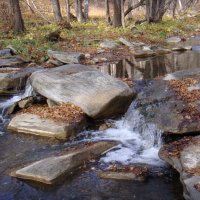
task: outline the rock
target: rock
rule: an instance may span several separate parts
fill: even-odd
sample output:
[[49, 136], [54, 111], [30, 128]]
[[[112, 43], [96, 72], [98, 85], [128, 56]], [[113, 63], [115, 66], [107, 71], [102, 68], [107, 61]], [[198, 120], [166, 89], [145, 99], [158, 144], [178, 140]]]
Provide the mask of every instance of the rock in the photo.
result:
[[45, 97], [57, 103], [62, 103], [69, 102], [79, 107], [89, 116], [93, 118], [105, 118], [117, 115], [125, 112], [132, 100], [134, 95], [130, 88], [126, 84], [121, 81], [87, 66], [81, 65], [68, 65], [44, 71], [43, 72], [33, 73], [30, 78], [33, 88], [36, 92]]
[[136, 59], [137, 58], [143, 58], [155, 56], [156, 54], [154, 51], [150, 50], [138, 50], [133, 52]]
[[49, 137], [51, 137], [59, 139], [65, 139], [75, 135], [75, 134], [85, 126], [85, 118], [83, 117], [79, 120], [76, 122], [71, 121], [67, 122], [57, 122], [50, 119], [43, 119], [37, 115], [26, 113], [22, 114], [17, 114], [17, 115], [13, 117], [8, 126], [8, 130], [16, 131], [17, 132], [35, 135]]
[[173, 52], [171, 50], [162, 48], [157, 48], [155, 51], [157, 55], [162, 55], [167, 54]]
[[27, 63], [25, 60], [18, 56], [14, 57], [13, 55], [12, 57], [0, 58], [0, 67], [13, 67], [20, 66], [20, 68], [25, 66]]
[[17, 171], [12, 173], [11, 175], [16, 177], [18, 178], [31, 180], [47, 184], [51, 184], [55, 183], [65, 175], [71, 172], [79, 166], [88, 161], [92, 158], [95, 158], [99, 156], [104, 152], [116, 145], [116, 142], [99, 142], [91, 145], [85, 146], [84, 148], [73, 151], [66, 154], [66, 155], [51, 157], [38, 161], [30, 165], [18, 170]]
[[128, 47], [134, 47], [134, 45], [130, 42], [127, 40], [123, 38], [119, 38], [119, 41], [123, 44]]
[[3, 57], [12, 56], [12, 53], [10, 49], [2, 49], [4, 50], [0, 50], [0, 57]]
[[185, 47], [176, 47], [172, 48], [172, 51], [181, 51], [192, 50], [192, 46], [187, 46]]
[[76, 64], [80, 63], [81, 59], [84, 59], [84, 54], [80, 53], [64, 52], [60, 51], [56, 51], [48, 50], [48, 52], [47, 52], [49, 57], [51, 58], [49, 59], [54, 59], [59, 61], [65, 64], [75, 63]]
[[97, 54], [104, 53], [106, 51], [103, 49], [97, 49]]
[[[193, 97], [198, 90], [192, 90], [196, 88], [199, 88], [198, 84], [200, 83], [200, 69], [196, 69], [184, 70], [167, 75], [163, 80], [152, 80], [136, 81], [134, 87], [135, 91], [137, 92], [137, 96], [136, 100], [132, 103], [127, 112], [125, 116], [126, 120], [133, 122], [130, 124], [135, 124], [135, 120], [136, 118], [140, 119], [140, 123], [136, 125], [139, 130], [144, 130], [148, 128], [157, 135], [157, 132], [175, 134], [190, 134], [200, 131], [200, 120], [198, 117], [200, 113], [199, 106], [199, 100], [198, 93], [195, 97]], [[177, 84], [187, 87], [181, 90], [184, 93], [180, 93], [174, 88], [170, 85], [172, 79], [177, 80], [183, 80]], [[191, 78], [188, 81], [194, 81], [194, 84], [190, 84], [187, 81], [187, 78]]]
[[113, 49], [117, 47], [119, 45], [117, 43], [111, 40], [104, 40], [104, 41], [100, 43], [100, 47], [103, 48]]
[[160, 158], [164, 160], [174, 167], [180, 174], [180, 179], [183, 185], [184, 191], [184, 198], [187, 200], [199, 200], [200, 198], [200, 192], [197, 190], [196, 185], [200, 183], [200, 136], [196, 136], [198, 137], [190, 138], [184, 138], [180, 140], [171, 143], [167, 145], [165, 145], [160, 149], [159, 154]]
[[171, 37], [166, 40], [167, 43], [177, 43], [181, 42], [181, 38], [179, 37], [173, 36], [175, 37]]
[[51, 108], [55, 106], [59, 104], [49, 99], [47, 99], [47, 103], [50, 109]]
[[108, 179], [124, 180], [135, 181], [145, 181], [146, 178], [144, 176], [140, 175], [139, 176], [134, 173], [130, 172], [104, 172], [99, 175], [101, 178]]
[[20, 108], [22, 109], [30, 107], [34, 102], [34, 97], [27, 97], [23, 99], [18, 102], [19, 109]]
[[29, 67], [27, 68], [22, 69], [16, 68], [1, 68], [0, 71], [0, 93], [3, 94], [10, 94], [15, 93], [20, 90], [24, 89], [24, 86], [25, 88], [27, 78], [32, 74], [30, 73], [43, 69], [40, 67], [32, 67], [34, 68]]
[[90, 59], [91, 57], [91, 56], [88, 52], [86, 55], [85, 53], [85, 58]]
[[62, 66], [64, 64], [58, 60], [50, 59], [47, 61], [47, 64], [52, 64], [56, 66]]
[[17, 50], [11, 45], [9, 45], [5, 48], [10, 49], [12, 55], [17, 55]]
[[108, 129], [108, 128], [112, 128], [114, 126], [112, 124], [108, 123], [103, 123], [105, 124], [101, 124], [99, 127], [99, 131], [104, 131]]

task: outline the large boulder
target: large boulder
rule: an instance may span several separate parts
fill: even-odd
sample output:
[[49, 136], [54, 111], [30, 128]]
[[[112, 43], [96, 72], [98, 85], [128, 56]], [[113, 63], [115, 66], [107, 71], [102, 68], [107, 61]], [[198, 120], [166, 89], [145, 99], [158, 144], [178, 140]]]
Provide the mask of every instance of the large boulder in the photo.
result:
[[33, 88], [36, 92], [45, 97], [57, 103], [62, 103], [69, 102], [79, 107], [89, 116], [93, 118], [104, 118], [123, 113], [126, 111], [131, 102], [133, 97], [133, 93], [129, 87], [123, 82], [108, 75], [106, 75], [96, 70], [86, 66], [82, 65], [66, 65], [57, 68], [40, 72], [33, 73], [30, 78]]
[[136, 113], [139, 113], [140, 121], [137, 125], [139, 129], [147, 127], [147, 124], [156, 127], [155, 131], [159, 130], [164, 133], [182, 134], [187, 133], [200, 132], [200, 118], [198, 117], [200, 113], [199, 107], [199, 103], [200, 97], [199, 92], [200, 84], [199, 86], [200, 76], [200, 69], [195, 69], [193, 70], [187, 70], [176, 72], [172, 74], [168, 74], [163, 80], [153, 80], [135, 81], [135, 89], [138, 94], [136, 100], [132, 104], [129, 109], [125, 117], [127, 120], [132, 122], [132, 125], [136, 120]]
[[184, 196], [186, 200], [199, 200], [200, 198], [200, 138], [198, 135], [197, 137], [191, 138], [184, 138], [178, 141], [173, 142], [167, 145], [165, 145], [160, 149], [159, 154], [160, 158], [167, 162], [175, 168], [180, 174], [180, 179], [183, 185], [184, 191]]
[[31, 180], [47, 184], [52, 184], [59, 180], [59, 179], [64, 177], [64, 175], [69, 173], [71, 172], [79, 166], [83, 164], [93, 158], [97, 157], [117, 144], [116, 142], [99, 142], [93, 144], [87, 145], [83, 148], [73, 151], [61, 156], [56, 156], [47, 158], [36, 162], [12, 173], [11, 175], [16, 177], [18, 178]]

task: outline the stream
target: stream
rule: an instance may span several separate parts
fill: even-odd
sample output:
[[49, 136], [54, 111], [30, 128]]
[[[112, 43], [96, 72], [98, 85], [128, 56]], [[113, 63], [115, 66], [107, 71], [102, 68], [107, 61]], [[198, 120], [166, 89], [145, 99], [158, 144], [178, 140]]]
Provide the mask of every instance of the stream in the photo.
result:
[[[116, 119], [111, 119], [106, 121], [113, 126], [105, 131], [98, 131], [98, 124], [102, 122], [97, 122], [79, 134], [71, 141], [66, 142], [21, 134], [12, 133], [6, 131], [6, 125], [9, 121], [9, 117], [6, 116], [6, 111], [8, 107], [23, 97], [29, 96], [32, 92], [31, 86], [27, 84], [25, 91], [20, 91], [15, 95], [6, 97], [2, 96], [0, 100], [0, 200], [80, 200], [84, 199], [101, 200], [105, 199], [114, 200], [131, 200], [133, 199], [142, 200], [146, 199], [151, 200], [183, 200], [183, 192], [178, 173], [164, 162], [159, 159], [158, 154], [159, 149], [164, 141], [159, 130], [152, 124], [145, 124], [143, 119], [137, 110], [132, 111], [134, 114], [131, 119], [126, 115]], [[65, 148], [87, 141], [99, 141], [102, 140], [115, 140], [120, 141], [120, 145], [107, 152], [98, 160], [92, 161], [75, 173], [55, 186], [48, 186], [20, 180], [9, 176], [10, 172], [32, 162], [54, 155], [59, 155]], [[176, 52], [163, 56], [145, 59], [139, 59], [129, 58], [121, 61], [116, 64], [102, 66], [98, 67], [101, 72], [106, 73], [118, 78], [127, 78], [134, 80], [152, 79], [179, 70], [200, 67], [200, 37], [195, 37], [183, 44], [193, 46], [193, 51]], [[140, 163], [148, 165], [150, 169], [150, 173], [147, 181], [143, 182], [122, 181], [101, 179], [97, 174], [101, 171], [116, 163], [126, 165], [132, 165]]]

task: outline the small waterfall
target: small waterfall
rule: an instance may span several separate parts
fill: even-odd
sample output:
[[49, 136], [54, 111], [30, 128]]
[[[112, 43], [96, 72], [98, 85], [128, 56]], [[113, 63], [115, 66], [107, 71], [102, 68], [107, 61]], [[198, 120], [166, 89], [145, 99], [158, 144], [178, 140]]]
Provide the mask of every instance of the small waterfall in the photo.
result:
[[110, 128], [105, 131], [98, 131], [92, 133], [92, 140], [113, 140], [120, 141], [120, 144], [114, 149], [106, 154], [107, 155], [100, 160], [106, 163], [118, 163], [125, 164], [142, 163], [146, 163], [152, 165], [160, 165], [163, 163], [158, 156], [158, 152], [162, 142], [161, 137], [161, 130], [158, 129], [155, 124], [146, 123], [144, 118], [137, 109], [131, 107], [125, 117], [120, 120], [113, 122], [114, 128]]
[[6, 113], [7, 109], [14, 104], [22, 99], [27, 98], [25, 97], [32, 96], [33, 94], [33, 89], [29, 81], [27, 81], [26, 87], [24, 92], [14, 96], [9, 99], [6, 100], [0, 103], [0, 135], [3, 134], [4, 125], [8, 122], [8, 117]]

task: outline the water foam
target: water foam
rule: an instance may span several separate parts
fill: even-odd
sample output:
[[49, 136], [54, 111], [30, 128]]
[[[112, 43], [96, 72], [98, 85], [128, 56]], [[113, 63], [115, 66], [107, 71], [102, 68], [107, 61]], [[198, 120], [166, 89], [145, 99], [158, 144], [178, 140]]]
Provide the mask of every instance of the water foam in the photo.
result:
[[158, 158], [158, 152], [161, 146], [161, 132], [154, 124], [146, 123], [144, 119], [140, 114], [138, 110], [132, 110], [132, 116], [126, 117], [114, 122], [114, 128], [110, 128], [105, 131], [98, 131], [91, 133], [92, 139], [96, 141], [101, 140], [113, 140], [118, 141], [121, 143], [110, 151], [106, 153], [106, 155], [99, 161], [107, 163], [119, 163], [127, 165], [127, 164], [142, 163], [146, 163], [151, 165], [155, 165], [157, 166], [162, 165], [163, 162]]

